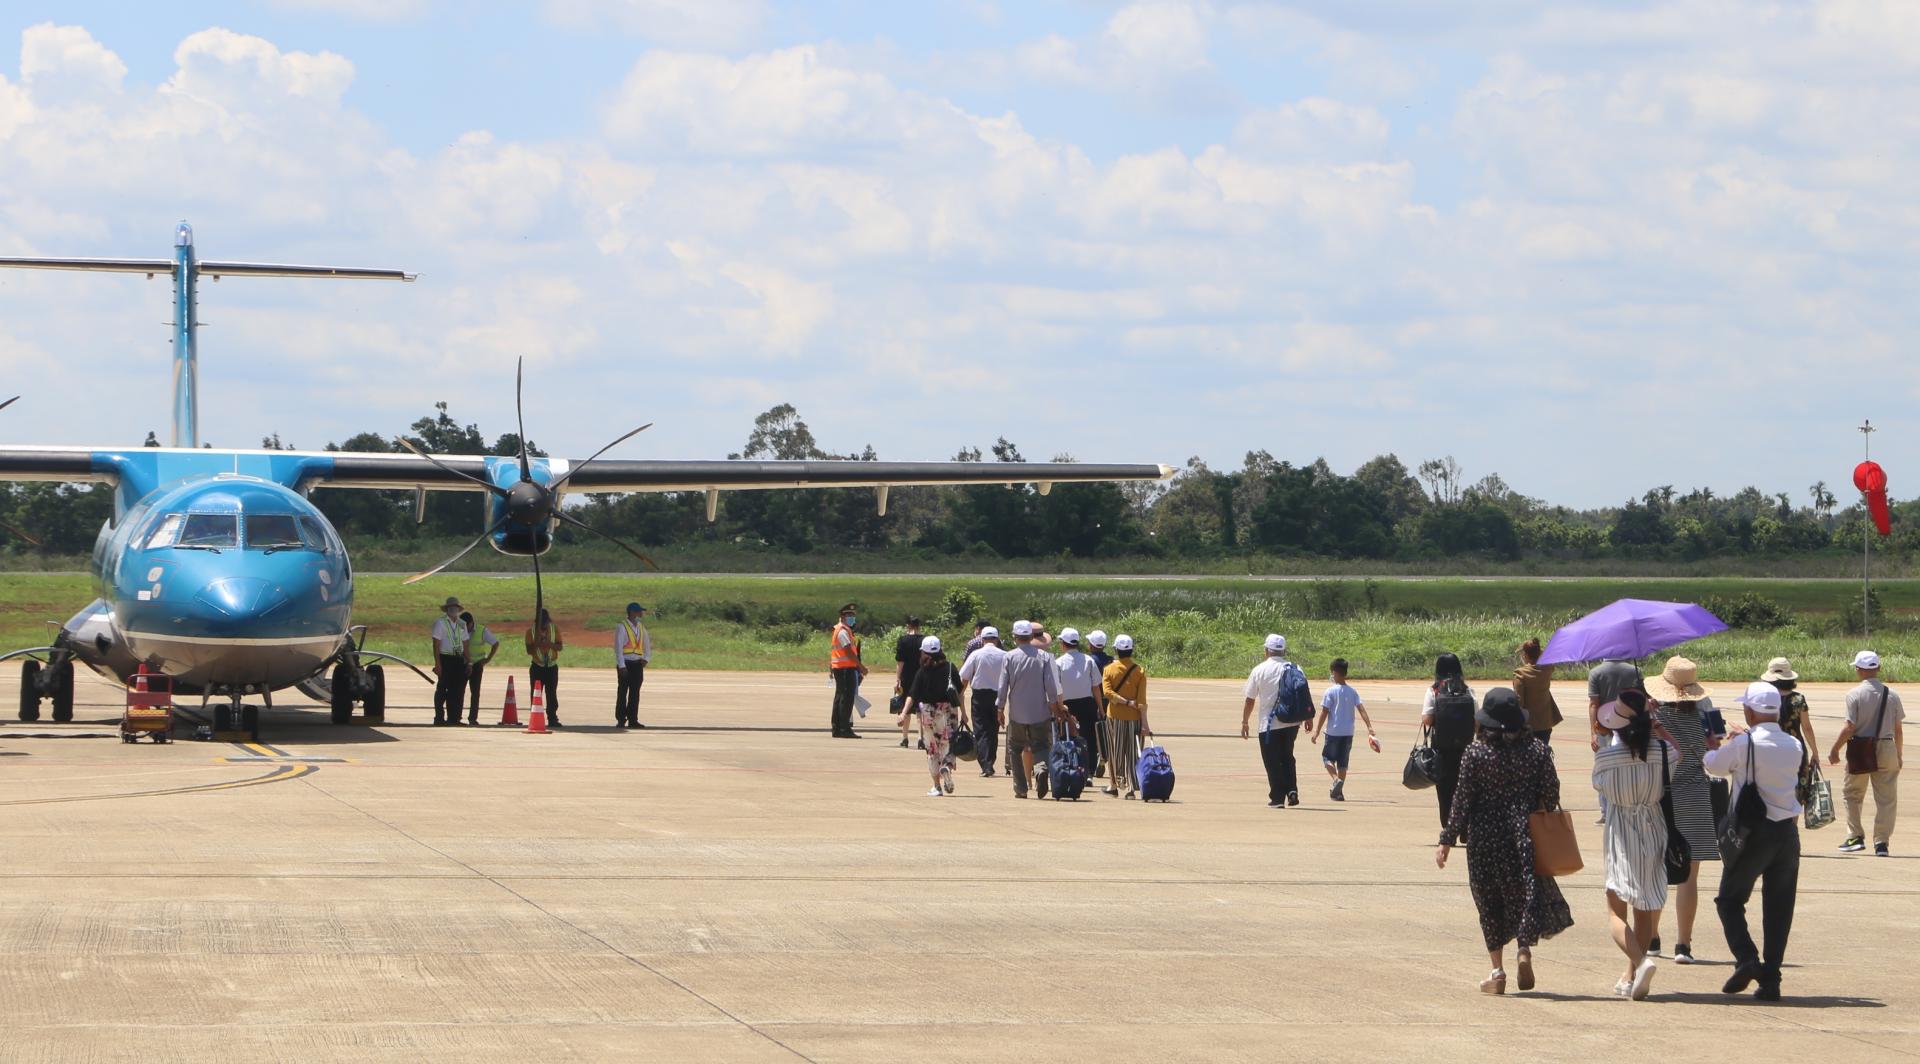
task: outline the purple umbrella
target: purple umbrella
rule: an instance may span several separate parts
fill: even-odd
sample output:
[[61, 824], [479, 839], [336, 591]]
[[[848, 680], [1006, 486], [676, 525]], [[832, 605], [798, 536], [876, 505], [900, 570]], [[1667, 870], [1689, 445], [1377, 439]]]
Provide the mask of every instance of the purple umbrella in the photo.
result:
[[1728, 626], [1699, 605], [1625, 598], [1559, 629], [1551, 638], [1540, 664], [1560, 664], [1615, 659], [1639, 659], [1690, 640], [1727, 630]]

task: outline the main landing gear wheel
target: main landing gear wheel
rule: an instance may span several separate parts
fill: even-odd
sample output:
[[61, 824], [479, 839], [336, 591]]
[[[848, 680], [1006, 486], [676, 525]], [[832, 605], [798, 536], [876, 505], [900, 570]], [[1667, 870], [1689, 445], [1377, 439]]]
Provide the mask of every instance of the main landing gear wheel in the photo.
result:
[[56, 722], [64, 723], [73, 720], [74, 698], [74, 666], [70, 660], [49, 667], [54, 671], [51, 697], [52, 707], [52, 719]]
[[24, 722], [37, 722], [40, 716], [38, 686], [41, 663], [34, 660], [28, 660], [22, 663], [18, 718]]
[[369, 683], [369, 690], [362, 703], [363, 713], [369, 722], [384, 722], [386, 687], [384, 676], [384, 667], [378, 664], [366, 666], [365, 672]]

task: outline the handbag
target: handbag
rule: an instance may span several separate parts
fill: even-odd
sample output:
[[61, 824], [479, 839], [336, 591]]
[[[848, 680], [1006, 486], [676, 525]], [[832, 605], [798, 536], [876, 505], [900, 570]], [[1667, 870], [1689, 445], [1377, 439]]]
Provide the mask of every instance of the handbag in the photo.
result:
[[1755, 750], [1751, 733], [1747, 733], [1748, 751], [1746, 781], [1731, 803], [1727, 812], [1716, 824], [1718, 848], [1724, 861], [1730, 864], [1741, 855], [1752, 832], [1766, 817], [1766, 807], [1755, 782]]
[[1867, 775], [1878, 770], [1877, 746], [1884, 721], [1884, 713], [1890, 689], [1883, 685], [1875, 723], [1871, 736], [1856, 736], [1848, 740], [1845, 751], [1847, 772], [1851, 775]]
[[1438, 768], [1437, 755], [1429, 743], [1429, 731], [1423, 730], [1420, 740], [1411, 750], [1403, 768], [1403, 784], [1407, 789], [1418, 790], [1432, 787], [1437, 783]]
[[1534, 850], [1534, 870], [1537, 875], [1552, 877], [1571, 875], [1584, 867], [1571, 814], [1563, 809], [1537, 810], [1529, 814], [1528, 827]]
[[1809, 830], [1816, 830], [1836, 820], [1831, 783], [1821, 776], [1817, 762], [1811, 765], [1811, 774], [1801, 785], [1800, 799], [1802, 803], [1805, 827]]
[[963, 727], [956, 727], [951, 736], [949, 750], [956, 759], [967, 761], [976, 761], [978, 756], [977, 743], [971, 731]]
[[1663, 794], [1661, 804], [1667, 830], [1667, 838], [1664, 856], [1664, 865], [1668, 885], [1678, 885], [1686, 883], [1692, 876], [1692, 854], [1690, 844], [1678, 828], [1674, 808], [1669, 772], [1667, 744], [1663, 741], [1656, 740], [1660, 744]]

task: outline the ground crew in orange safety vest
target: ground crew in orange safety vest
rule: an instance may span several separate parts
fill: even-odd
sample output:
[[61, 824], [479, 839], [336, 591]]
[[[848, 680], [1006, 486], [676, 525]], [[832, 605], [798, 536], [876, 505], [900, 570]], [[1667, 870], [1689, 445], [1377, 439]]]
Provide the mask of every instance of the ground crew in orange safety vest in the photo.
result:
[[829, 664], [834, 686], [831, 719], [832, 736], [840, 738], [861, 738], [852, 728], [852, 716], [859, 684], [868, 670], [861, 661], [859, 638], [853, 633], [857, 620], [855, 603], [848, 603], [839, 611], [839, 621], [833, 628], [830, 643]]
[[616, 701], [616, 721], [619, 728], [645, 728], [637, 719], [637, 707], [645, 669], [651, 654], [650, 636], [640, 619], [647, 611], [640, 603], [628, 603], [626, 619], [617, 624], [614, 635], [618, 681]]

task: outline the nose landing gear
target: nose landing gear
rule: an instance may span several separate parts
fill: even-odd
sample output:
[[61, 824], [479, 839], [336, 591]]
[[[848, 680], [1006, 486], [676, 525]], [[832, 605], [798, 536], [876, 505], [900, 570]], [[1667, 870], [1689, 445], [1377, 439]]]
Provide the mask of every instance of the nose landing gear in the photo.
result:
[[52, 721], [63, 723], [72, 721], [74, 700], [74, 668], [71, 654], [63, 649], [54, 649], [46, 662], [30, 659], [22, 662], [18, 719], [24, 722], [39, 721], [41, 712], [40, 705], [43, 700], [51, 702]]

